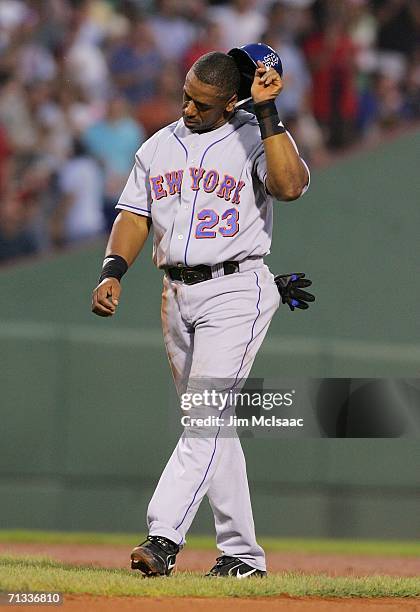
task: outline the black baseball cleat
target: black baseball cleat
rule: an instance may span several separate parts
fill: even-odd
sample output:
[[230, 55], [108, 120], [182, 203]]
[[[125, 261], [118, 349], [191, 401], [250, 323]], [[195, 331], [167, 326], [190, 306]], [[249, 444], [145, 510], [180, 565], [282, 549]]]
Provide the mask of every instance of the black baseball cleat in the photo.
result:
[[175, 566], [176, 556], [180, 550], [179, 546], [167, 538], [159, 536], [148, 536], [146, 540], [133, 549], [131, 553], [131, 568], [140, 571], [147, 577], [160, 576], [169, 576]]
[[227, 556], [221, 556], [216, 559], [216, 563], [206, 575], [206, 576], [223, 577], [234, 577], [238, 579], [242, 579], [252, 577], [257, 577], [262, 578], [267, 576], [267, 572], [254, 568], [238, 558]]

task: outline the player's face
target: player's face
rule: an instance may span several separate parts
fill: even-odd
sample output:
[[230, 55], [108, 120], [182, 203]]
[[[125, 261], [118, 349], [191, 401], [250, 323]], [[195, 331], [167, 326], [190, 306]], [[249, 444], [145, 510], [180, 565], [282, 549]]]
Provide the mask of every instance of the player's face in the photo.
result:
[[186, 77], [183, 93], [183, 102], [182, 113], [184, 122], [187, 128], [195, 132], [209, 131], [217, 128], [226, 123], [233, 111], [238, 97], [235, 95], [227, 99], [226, 96], [221, 96], [219, 91], [215, 86], [204, 83], [197, 78], [194, 73], [190, 70]]

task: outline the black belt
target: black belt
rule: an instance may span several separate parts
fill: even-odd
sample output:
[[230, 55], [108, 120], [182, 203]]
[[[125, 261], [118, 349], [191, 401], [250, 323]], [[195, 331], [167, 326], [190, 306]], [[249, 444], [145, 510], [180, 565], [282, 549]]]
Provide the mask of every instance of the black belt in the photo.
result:
[[[181, 281], [187, 285], [191, 285], [205, 281], [213, 278], [212, 272], [217, 266], [198, 265], [193, 267], [171, 267], [166, 269], [166, 272], [170, 279], [176, 281]], [[234, 261], [227, 261], [222, 263], [223, 267], [224, 275], [229, 275], [239, 271], [239, 263]]]

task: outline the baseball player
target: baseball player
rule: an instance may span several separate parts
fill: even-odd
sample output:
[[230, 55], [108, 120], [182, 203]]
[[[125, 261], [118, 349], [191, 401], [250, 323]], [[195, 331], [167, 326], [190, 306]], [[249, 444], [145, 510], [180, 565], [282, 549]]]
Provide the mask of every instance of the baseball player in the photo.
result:
[[[303, 274], [274, 277], [263, 261], [270, 249], [274, 200], [294, 201], [308, 189], [309, 171], [293, 140], [279, 119], [274, 101], [282, 89], [281, 64], [277, 53], [265, 45], [252, 44], [226, 54], [217, 52], [208, 53], [197, 60], [186, 76], [183, 97], [182, 118], [154, 134], [136, 153], [134, 166], [116, 207], [120, 211], [111, 231], [99, 284], [93, 291], [92, 309], [95, 314], [107, 317], [115, 314], [120, 298], [121, 278], [139, 254], [153, 225], [153, 261], [164, 272], [161, 316], [166, 350], [179, 395], [196, 390], [200, 380], [229, 381], [229, 389], [238, 389], [247, 377], [281, 298], [292, 307], [304, 308], [315, 298], [302, 289], [310, 284]], [[222, 436], [220, 426], [205, 429], [198, 425], [186, 427], [162, 474], [148, 507], [147, 518], [149, 537], [131, 552], [132, 567], [147, 576], [169, 575], [174, 568], [176, 556], [185, 543], [187, 533], [203, 497], [207, 494], [214, 516], [218, 547], [222, 553], [207, 576], [261, 577], [266, 575], [265, 554], [256, 541], [244, 455], [237, 435]], [[238, 108], [239, 93], [242, 101], [252, 97], [255, 107], [254, 114]]]

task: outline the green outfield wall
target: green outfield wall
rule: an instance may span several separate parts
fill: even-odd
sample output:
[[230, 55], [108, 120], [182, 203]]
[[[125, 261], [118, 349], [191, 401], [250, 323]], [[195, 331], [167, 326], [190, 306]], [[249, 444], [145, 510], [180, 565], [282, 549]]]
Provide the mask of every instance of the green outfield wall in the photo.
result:
[[[125, 278], [118, 315], [110, 320], [92, 316], [89, 299], [102, 259], [104, 241], [46, 259], [0, 269], [0, 352], [0, 526], [72, 530], [143, 531], [147, 502], [180, 431], [171, 394], [172, 384], [159, 326], [161, 275], [151, 264], [151, 245]], [[417, 153], [420, 148], [420, 133], [415, 133], [313, 173], [311, 189], [301, 201], [278, 204], [275, 214], [275, 238], [268, 262], [273, 272], [305, 271], [313, 280], [318, 302], [307, 312], [291, 312], [284, 306], [278, 312], [252, 371], [255, 377], [305, 376], [314, 377], [387, 377], [420, 378], [420, 348], [418, 306], [420, 302], [419, 264], [420, 186]], [[420, 534], [420, 439], [326, 439], [301, 440], [244, 439], [257, 528], [260, 533], [284, 536], [315, 536], [411, 538]], [[192, 528], [196, 532], [212, 532], [213, 523], [205, 501]]]

